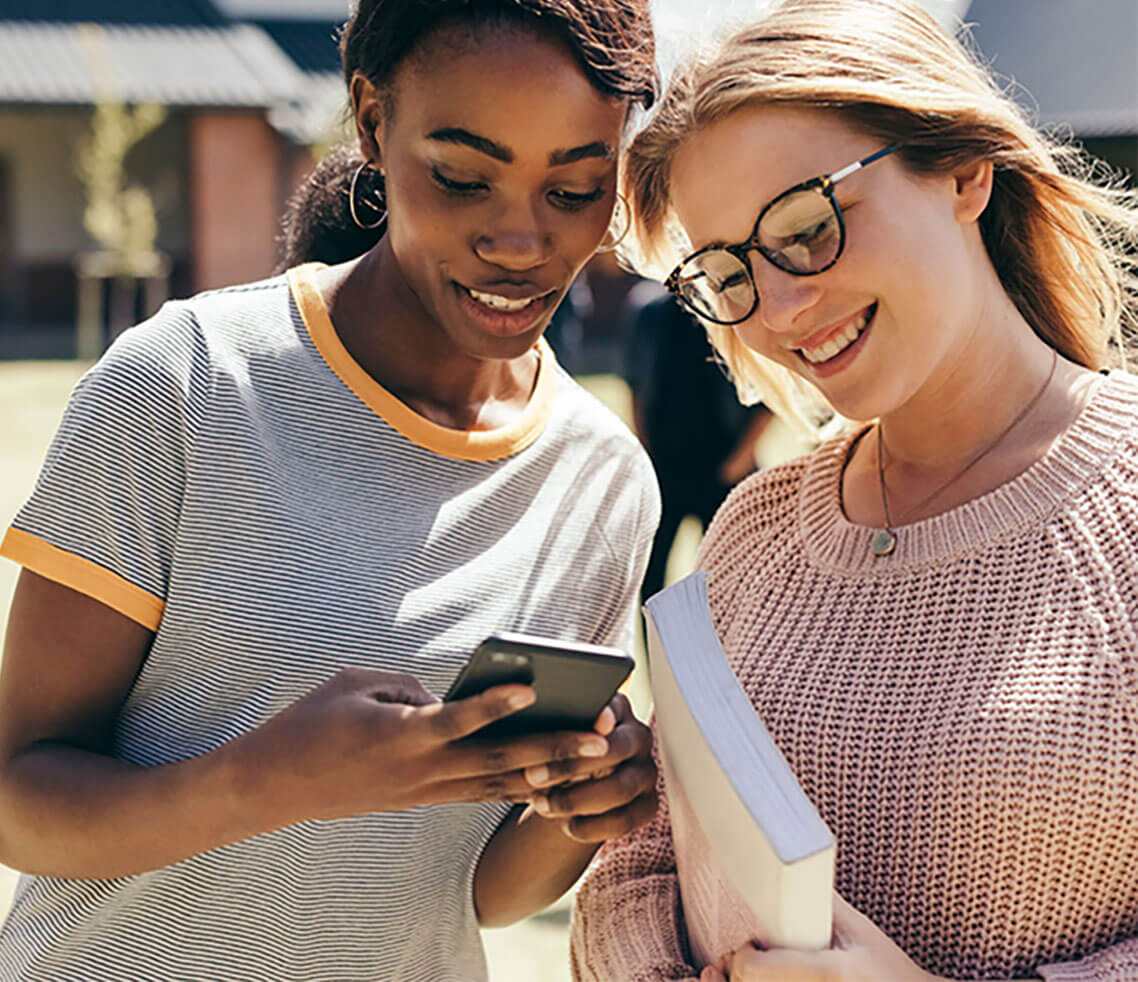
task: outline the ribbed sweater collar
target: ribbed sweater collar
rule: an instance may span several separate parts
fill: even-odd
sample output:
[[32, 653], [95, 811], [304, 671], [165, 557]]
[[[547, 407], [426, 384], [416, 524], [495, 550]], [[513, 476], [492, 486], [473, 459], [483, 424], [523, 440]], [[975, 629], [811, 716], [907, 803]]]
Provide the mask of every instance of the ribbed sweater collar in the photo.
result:
[[865, 430], [860, 429], [826, 443], [807, 459], [800, 490], [799, 507], [804, 547], [810, 563], [821, 568], [863, 576], [888, 577], [911, 569], [950, 562], [1018, 529], [1036, 523], [1073, 498], [1092, 481], [1114, 456], [1127, 433], [1133, 430], [1138, 414], [1138, 378], [1114, 371], [1102, 383], [1072, 425], [1041, 459], [1009, 482], [976, 499], [931, 518], [897, 528], [898, 547], [892, 556], [876, 558], [869, 546], [874, 529], [849, 522], [841, 507], [840, 491], [842, 471], [853, 444]]

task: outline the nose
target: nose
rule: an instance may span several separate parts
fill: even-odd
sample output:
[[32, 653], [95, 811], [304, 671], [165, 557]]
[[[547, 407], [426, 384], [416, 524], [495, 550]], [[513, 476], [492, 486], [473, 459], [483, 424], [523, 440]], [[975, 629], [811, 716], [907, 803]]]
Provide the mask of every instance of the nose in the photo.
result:
[[822, 286], [819, 275], [796, 276], [775, 266], [756, 251], [749, 256], [752, 273], [759, 297], [758, 307], [751, 319], [756, 320], [766, 329], [774, 333], [784, 333], [795, 330], [795, 320], [818, 302], [822, 294]]
[[488, 263], [512, 272], [525, 272], [544, 265], [554, 255], [554, 244], [552, 235], [544, 225], [532, 204], [517, 203], [506, 208], [497, 216], [490, 230], [484, 230], [474, 239], [473, 248], [478, 257]]

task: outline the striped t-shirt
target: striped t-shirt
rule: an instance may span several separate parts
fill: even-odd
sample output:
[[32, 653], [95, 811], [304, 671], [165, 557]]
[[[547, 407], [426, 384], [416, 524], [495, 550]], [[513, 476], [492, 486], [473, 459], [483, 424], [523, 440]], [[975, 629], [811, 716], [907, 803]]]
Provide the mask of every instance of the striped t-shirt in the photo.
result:
[[[151, 648], [116, 722], [113, 754], [138, 764], [155, 765], [199, 755], [258, 725], [347, 665], [407, 673], [440, 696], [480, 640], [502, 630], [629, 646], [636, 593], [660, 507], [650, 463], [628, 430], [561, 370], [544, 343], [534, 394], [516, 421], [496, 430], [469, 432], [441, 428], [416, 414], [365, 374], [339, 341], [306, 266], [286, 276], [168, 304], [152, 320], [126, 332], [77, 386], [32, 496], [6, 534], [0, 554], [94, 598], [155, 631]], [[207, 852], [153, 872], [99, 882], [24, 875], [0, 937], [0, 978], [48, 980], [466, 980], [486, 977], [472, 897], [472, 873], [482, 849], [509, 807], [502, 804], [453, 804], [332, 821], [309, 821]]]

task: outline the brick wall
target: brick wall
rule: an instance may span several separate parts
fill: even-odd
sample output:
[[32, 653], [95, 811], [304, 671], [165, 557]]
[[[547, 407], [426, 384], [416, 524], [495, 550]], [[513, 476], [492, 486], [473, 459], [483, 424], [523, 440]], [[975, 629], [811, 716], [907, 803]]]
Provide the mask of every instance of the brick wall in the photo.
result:
[[275, 240], [280, 208], [280, 155], [278, 138], [260, 113], [201, 111], [190, 121], [191, 216], [195, 291], [263, 278], [272, 271], [275, 255]]

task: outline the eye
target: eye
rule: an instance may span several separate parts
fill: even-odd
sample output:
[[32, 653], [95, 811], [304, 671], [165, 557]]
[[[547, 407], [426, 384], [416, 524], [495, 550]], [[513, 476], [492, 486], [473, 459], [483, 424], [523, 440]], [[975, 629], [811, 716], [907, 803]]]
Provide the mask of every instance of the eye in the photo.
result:
[[570, 211], [579, 210], [594, 202], [599, 201], [604, 195], [604, 187], [598, 187], [592, 191], [584, 193], [573, 192], [566, 189], [555, 189], [549, 192], [549, 198], [555, 205], [563, 210]]
[[828, 235], [832, 222], [827, 218], [796, 232], [790, 239], [788, 245], [799, 244], [808, 244]]
[[441, 188], [449, 194], [460, 196], [472, 196], [488, 190], [488, 185], [482, 182], [467, 182], [457, 181], [447, 177], [437, 167], [431, 167], [431, 179]]
[[740, 287], [748, 282], [748, 277], [746, 273], [740, 270], [740, 271], [729, 276], [717, 285], [717, 291], [722, 293]]

